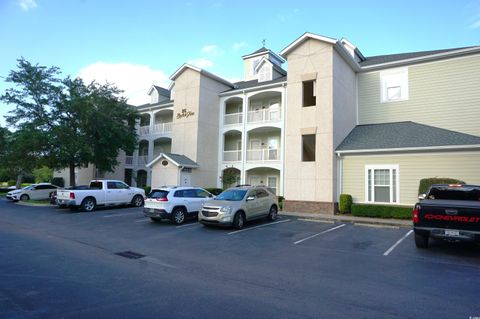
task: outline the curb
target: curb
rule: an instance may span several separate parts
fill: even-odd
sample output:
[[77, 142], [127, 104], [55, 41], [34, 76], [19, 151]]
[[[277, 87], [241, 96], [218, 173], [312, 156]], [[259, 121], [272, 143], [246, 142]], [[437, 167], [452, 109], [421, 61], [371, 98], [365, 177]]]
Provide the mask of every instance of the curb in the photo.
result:
[[31, 203], [18, 201], [18, 202], [14, 203], [17, 205], [33, 207], [48, 207], [55, 206], [51, 204]]
[[279, 216], [280, 215], [295, 217], [306, 220], [330, 222], [347, 222], [352, 223], [356, 225], [362, 226], [385, 227], [389, 228], [412, 227], [412, 224], [410, 220], [383, 219], [376, 218], [362, 217], [349, 216], [337, 215], [332, 215], [313, 213], [306, 213], [284, 212], [279, 212]]

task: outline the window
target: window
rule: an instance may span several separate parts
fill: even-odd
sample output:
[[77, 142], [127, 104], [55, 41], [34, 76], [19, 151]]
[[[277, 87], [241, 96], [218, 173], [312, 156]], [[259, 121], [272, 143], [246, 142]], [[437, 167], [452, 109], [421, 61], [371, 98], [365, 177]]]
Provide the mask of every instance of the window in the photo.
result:
[[191, 198], [195, 198], [197, 197], [197, 193], [196, 190], [192, 189], [185, 189], [183, 192], [183, 197]]
[[266, 191], [262, 189], [258, 189], [256, 192], [256, 196], [257, 198], [261, 198], [268, 197], [268, 195], [267, 191]]
[[303, 86], [303, 107], [313, 106], [316, 105], [316, 81], [314, 80], [309, 80], [311, 81], [306, 81], [302, 82]]
[[211, 197], [211, 194], [206, 191], [202, 189], [197, 189], [195, 190], [196, 192], [196, 197], [199, 198], [206, 198]]
[[257, 58], [253, 60], [252, 67], [252, 74], [257, 74], [255, 70], [259, 63], [260, 63], [261, 59], [262, 58]]
[[270, 65], [267, 65], [267, 63], [264, 63], [264, 64], [260, 69], [258, 73], [258, 81], [261, 82], [268, 81], [272, 79], [272, 74]]
[[174, 196], [175, 197], [184, 197], [184, 191], [182, 190], [177, 190], [179, 191], [175, 191]]
[[129, 187], [129, 186], [122, 182], [115, 182], [117, 190], [118, 189], [128, 189]]
[[107, 182], [107, 189], [117, 189], [117, 183], [115, 182]]
[[316, 138], [315, 134], [310, 134], [306, 135], [302, 135], [302, 161], [307, 162], [315, 161], [316, 143]]
[[409, 96], [408, 87], [408, 68], [403, 68], [401, 69], [397, 69], [380, 72], [381, 90], [381, 102], [388, 102], [397, 101], [408, 100]]
[[399, 203], [399, 184], [398, 171], [399, 173], [398, 165], [367, 165], [365, 169], [366, 202], [379, 203]]

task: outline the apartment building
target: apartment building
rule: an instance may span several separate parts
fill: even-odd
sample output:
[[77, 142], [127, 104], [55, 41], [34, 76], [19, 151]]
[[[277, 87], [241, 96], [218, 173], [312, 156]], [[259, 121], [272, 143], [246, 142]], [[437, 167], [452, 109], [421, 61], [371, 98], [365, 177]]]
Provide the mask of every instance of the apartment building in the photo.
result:
[[[182, 65], [170, 78], [172, 82], [169, 88], [153, 86], [148, 91], [152, 102], [136, 107], [142, 116], [138, 127], [139, 141], [138, 149], [132, 154], [122, 154], [119, 159], [121, 164], [114, 172], [104, 176], [120, 178], [133, 185], [195, 185], [207, 187], [225, 187], [221, 176], [234, 175], [237, 183], [262, 184], [269, 186], [286, 199], [286, 210], [334, 212], [340, 192], [351, 194], [355, 202], [396, 204], [411, 204], [416, 201], [419, 179], [427, 177], [453, 177], [472, 183], [480, 183], [480, 73], [480, 47], [472, 47], [367, 57], [353, 44], [344, 38], [339, 40], [306, 32], [277, 54], [264, 47], [242, 57], [244, 65], [244, 81], [233, 83], [207, 71], [187, 64]], [[78, 178], [83, 181], [96, 175], [94, 167], [79, 170]], [[288, 61], [288, 76], [285, 65]]]

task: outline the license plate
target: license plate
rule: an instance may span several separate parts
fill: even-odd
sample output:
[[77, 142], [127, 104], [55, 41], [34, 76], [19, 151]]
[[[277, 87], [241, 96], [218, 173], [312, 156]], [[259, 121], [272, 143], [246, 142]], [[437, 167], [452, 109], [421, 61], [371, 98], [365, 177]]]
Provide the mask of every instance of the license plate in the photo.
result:
[[460, 235], [458, 230], [445, 230], [445, 235], [448, 236], [458, 236]]

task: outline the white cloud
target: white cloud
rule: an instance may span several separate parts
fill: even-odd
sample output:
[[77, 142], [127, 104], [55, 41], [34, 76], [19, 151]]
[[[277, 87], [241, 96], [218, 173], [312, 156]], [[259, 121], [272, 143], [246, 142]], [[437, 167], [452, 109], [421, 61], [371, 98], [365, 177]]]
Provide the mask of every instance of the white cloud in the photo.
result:
[[186, 63], [191, 64], [200, 68], [209, 68], [213, 67], [214, 63], [210, 60], [205, 58], [196, 58], [198, 59], [193, 59], [188, 61], [188, 62]]
[[468, 26], [472, 29], [475, 29], [480, 28], [480, 19], [477, 20], [470, 24], [470, 26]]
[[234, 51], [237, 51], [244, 47], [246, 47], [248, 44], [245, 42], [236, 42], [238, 43], [234, 43], [232, 47]]
[[120, 89], [124, 91], [123, 95], [127, 98], [129, 103], [135, 105], [145, 104], [149, 102], [148, 89], [154, 84], [167, 88], [169, 82], [168, 78], [164, 72], [160, 70], [155, 70], [146, 65], [126, 63], [117, 63], [97, 62], [81, 69], [78, 75], [87, 83], [89, 83], [94, 80], [102, 84], [106, 82], [112, 83]]
[[27, 11], [36, 7], [37, 7], [37, 3], [36, 0], [17, 0], [18, 3], [22, 9], [22, 10]]
[[225, 52], [220, 48], [216, 45], [212, 45], [208, 44], [209, 45], [205, 45], [201, 48], [201, 52], [206, 54], [212, 57], [218, 57], [224, 55]]

